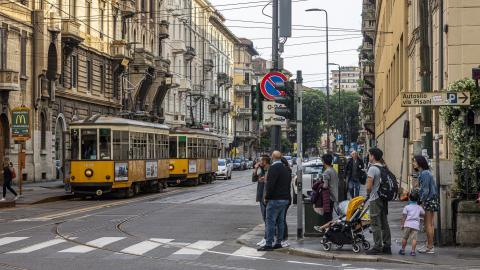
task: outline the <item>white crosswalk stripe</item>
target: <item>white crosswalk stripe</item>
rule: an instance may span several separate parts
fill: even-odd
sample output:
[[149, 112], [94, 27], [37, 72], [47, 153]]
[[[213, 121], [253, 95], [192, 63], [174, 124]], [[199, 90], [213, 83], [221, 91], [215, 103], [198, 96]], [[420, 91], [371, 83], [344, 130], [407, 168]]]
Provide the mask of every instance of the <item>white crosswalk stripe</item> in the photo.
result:
[[255, 249], [256, 248], [245, 247], [247, 246], [243, 246], [237, 250], [233, 253], [232, 254], [233, 256], [240, 257], [259, 258], [266, 254], [264, 253], [266, 252], [260, 252]]
[[30, 238], [28, 237], [5, 237], [0, 239], [0, 246], [6, 245], [12, 243], [26, 239]]
[[162, 239], [154, 238], [147, 241], [143, 241], [137, 244], [128, 247], [122, 250], [121, 251], [121, 252], [129, 254], [140, 255], [142, 255], [162, 245], [170, 242], [174, 240], [172, 239]]
[[58, 252], [65, 253], [87, 253], [92, 251], [98, 248], [101, 248], [118, 241], [123, 239], [126, 237], [102, 237], [89, 242], [88, 242], [84, 245], [79, 245], [63, 250], [62, 250]]
[[28, 253], [42, 249], [56, 245], [62, 243], [66, 242], [66, 240], [62, 239], [54, 239], [52, 240], [51, 240], [36, 244], [17, 250], [9, 252], [8, 253], [16, 254], [21, 253]]
[[204, 253], [213, 248], [223, 243], [223, 241], [209, 241], [201, 240], [193, 243], [177, 251], [168, 257], [168, 258], [173, 259], [190, 260], [194, 260], [198, 258]]

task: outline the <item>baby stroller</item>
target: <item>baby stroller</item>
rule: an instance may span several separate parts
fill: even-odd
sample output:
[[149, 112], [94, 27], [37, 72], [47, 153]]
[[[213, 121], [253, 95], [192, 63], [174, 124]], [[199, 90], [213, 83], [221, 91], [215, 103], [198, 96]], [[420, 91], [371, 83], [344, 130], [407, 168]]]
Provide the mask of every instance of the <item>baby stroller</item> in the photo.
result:
[[370, 249], [370, 243], [365, 238], [363, 232], [370, 227], [370, 220], [367, 212], [368, 208], [365, 197], [359, 196], [349, 201], [343, 202], [339, 205], [341, 218], [337, 220], [329, 222], [321, 227], [315, 229], [324, 233], [321, 243], [324, 250], [329, 251], [332, 249], [332, 245], [335, 245], [339, 249], [343, 247], [343, 245], [352, 245], [353, 252], [358, 253], [362, 248], [366, 250]]

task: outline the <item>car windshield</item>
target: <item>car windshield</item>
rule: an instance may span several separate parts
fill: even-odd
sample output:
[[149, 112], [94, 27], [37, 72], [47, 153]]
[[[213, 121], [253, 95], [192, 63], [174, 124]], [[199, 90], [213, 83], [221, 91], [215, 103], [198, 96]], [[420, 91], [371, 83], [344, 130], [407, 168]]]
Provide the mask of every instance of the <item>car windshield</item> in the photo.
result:
[[218, 166], [225, 166], [225, 160], [219, 160], [218, 162]]
[[303, 169], [303, 173], [306, 174], [321, 174], [322, 172], [322, 170], [323, 166], [305, 166]]

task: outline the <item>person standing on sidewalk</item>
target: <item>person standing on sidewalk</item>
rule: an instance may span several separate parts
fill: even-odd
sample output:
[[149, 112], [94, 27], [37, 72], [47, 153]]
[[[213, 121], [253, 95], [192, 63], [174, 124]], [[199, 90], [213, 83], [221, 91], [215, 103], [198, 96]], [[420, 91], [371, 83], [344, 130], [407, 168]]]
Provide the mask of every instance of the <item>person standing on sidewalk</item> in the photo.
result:
[[434, 239], [434, 224], [435, 212], [439, 212], [439, 204], [437, 192], [437, 188], [435, 180], [431, 172], [429, 167], [428, 162], [424, 156], [419, 155], [414, 157], [412, 164], [415, 170], [419, 172], [419, 189], [420, 203], [425, 211], [425, 217], [424, 219], [425, 229], [427, 236], [427, 245], [417, 250], [422, 253], [434, 254], [433, 237]]
[[[259, 203], [263, 221], [265, 224], [266, 218], [266, 208], [265, 203], [263, 198], [264, 196], [264, 188], [266, 180], [265, 177], [270, 165], [270, 157], [267, 155], [262, 155], [262, 156], [255, 166], [252, 178], [253, 182], [257, 182], [256, 203], [257, 201]], [[261, 241], [256, 244], [261, 247], [265, 246], [266, 242], [266, 233], [265, 236]]]
[[371, 226], [373, 234], [374, 243], [374, 247], [366, 252], [369, 255], [391, 254], [391, 234], [387, 216], [388, 214], [388, 201], [381, 199], [378, 194], [381, 180], [381, 167], [385, 166], [383, 162], [383, 152], [377, 148], [371, 148], [369, 151], [369, 162], [371, 165], [368, 170], [367, 186], [366, 187], [370, 203], [370, 208]]
[[331, 211], [325, 212], [324, 217], [324, 221], [327, 222], [332, 221], [335, 210], [338, 204], [339, 192], [339, 181], [338, 174], [332, 166], [333, 160], [333, 156], [330, 154], [324, 154], [322, 158], [324, 169], [322, 176], [324, 185], [323, 186], [324, 189], [328, 189], [330, 193], [330, 207]]
[[346, 174], [348, 181], [348, 188], [351, 198], [354, 198], [360, 195], [360, 176], [361, 172], [364, 168], [364, 164], [362, 160], [358, 157], [358, 153], [354, 150], [351, 154], [351, 158], [348, 162], [346, 168]]
[[[265, 246], [258, 249], [258, 251], [271, 251], [277, 248], [281, 248], [285, 229], [284, 222], [285, 210], [289, 203], [291, 178], [286, 167], [282, 164], [281, 160], [282, 154], [278, 151], [274, 151], [272, 154], [272, 164], [268, 170], [267, 175], [267, 181], [265, 187], [266, 220], [266, 234], [267, 238]], [[277, 225], [278, 227], [276, 243], [273, 246]]]
[[3, 185], [3, 195], [1, 200], [0, 198], [0, 201], [5, 201], [6, 193], [7, 188], [10, 192], [12, 192], [15, 197], [14, 200], [18, 200], [18, 195], [15, 191], [11, 186], [13, 178], [14, 178], [15, 170], [12, 163], [10, 162], [9, 158], [5, 157], [4, 159], [3, 166], [3, 176], [4, 180]]
[[[289, 202], [285, 210], [284, 219], [284, 233], [283, 240], [281, 243], [282, 247], [287, 247], [291, 244], [288, 243], [288, 226], [286, 218], [287, 216], [287, 212], [292, 202], [291, 193], [291, 188], [292, 170], [288, 162], [283, 156], [281, 159], [282, 164], [286, 167], [290, 176], [289, 194]], [[278, 231], [278, 226], [277, 229]]]
[[401, 223], [401, 228], [403, 231], [402, 244], [402, 248], [399, 252], [400, 255], [405, 255], [405, 251], [408, 239], [411, 239], [411, 249], [410, 256], [416, 256], [416, 253], [417, 235], [420, 228], [420, 217], [425, 215], [425, 213], [422, 207], [418, 205], [418, 201], [419, 197], [417, 192], [411, 192], [409, 196], [409, 200], [408, 205], [404, 207], [403, 212]]

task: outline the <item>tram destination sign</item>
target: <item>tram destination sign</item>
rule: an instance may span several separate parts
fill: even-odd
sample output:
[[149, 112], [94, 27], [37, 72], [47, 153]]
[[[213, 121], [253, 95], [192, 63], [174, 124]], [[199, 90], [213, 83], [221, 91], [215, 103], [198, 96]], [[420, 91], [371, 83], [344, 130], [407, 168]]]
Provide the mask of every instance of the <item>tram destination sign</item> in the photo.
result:
[[12, 110], [12, 136], [14, 140], [19, 141], [24, 141], [30, 139], [30, 108], [26, 107], [17, 107]]
[[466, 106], [470, 105], [470, 92], [402, 92], [401, 95], [401, 107], [412, 107], [435, 106]]

